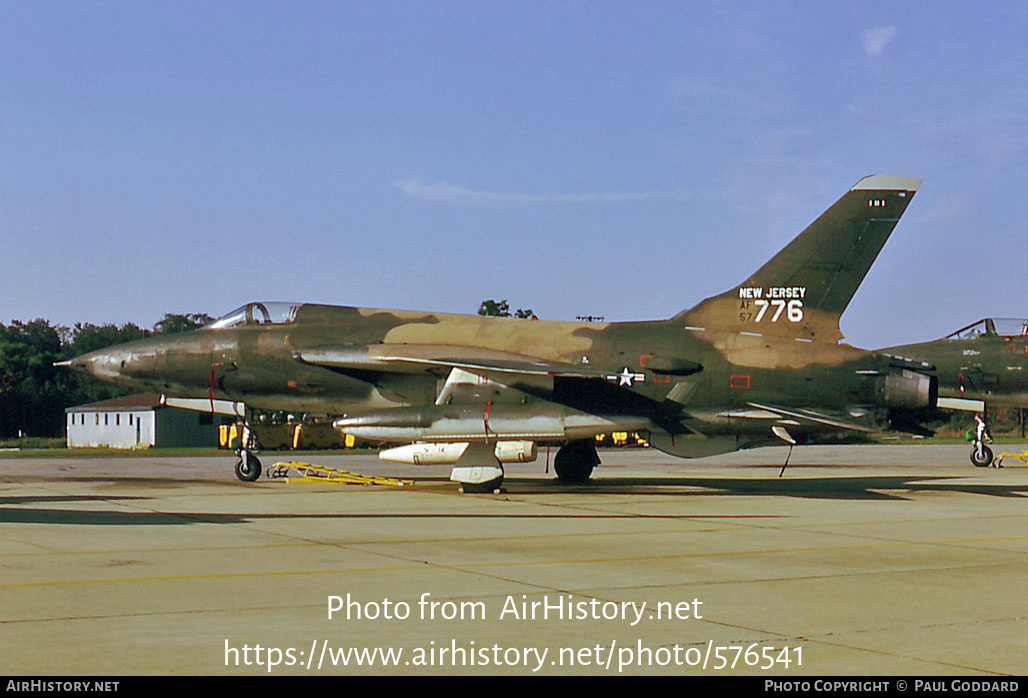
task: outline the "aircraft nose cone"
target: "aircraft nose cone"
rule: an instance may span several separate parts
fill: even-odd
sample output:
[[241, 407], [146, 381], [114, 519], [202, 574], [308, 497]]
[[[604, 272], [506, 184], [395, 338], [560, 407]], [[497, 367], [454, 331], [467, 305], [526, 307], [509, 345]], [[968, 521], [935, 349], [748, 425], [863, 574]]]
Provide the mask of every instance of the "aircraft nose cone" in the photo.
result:
[[79, 370], [83, 370], [93, 375], [97, 375], [97, 370], [95, 367], [101, 363], [100, 358], [96, 355], [100, 352], [93, 352], [75, 358], [56, 362], [53, 365], [58, 368], [69, 368]]
[[105, 350], [91, 353], [83, 357], [88, 371], [96, 377], [111, 379], [120, 377], [129, 357], [125, 352], [116, 350]]
[[65, 366], [84, 370], [97, 378], [106, 379], [120, 378], [122, 365], [124, 360], [123, 352], [115, 350], [98, 350], [64, 362], [60, 362], [56, 365]]
[[81, 369], [102, 380], [112, 380], [150, 377], [153, 372], [155, 355], [149, 351], [141, 351], [125, 346], [95, 351], [66, 361], [56, 362], [54, 366]]

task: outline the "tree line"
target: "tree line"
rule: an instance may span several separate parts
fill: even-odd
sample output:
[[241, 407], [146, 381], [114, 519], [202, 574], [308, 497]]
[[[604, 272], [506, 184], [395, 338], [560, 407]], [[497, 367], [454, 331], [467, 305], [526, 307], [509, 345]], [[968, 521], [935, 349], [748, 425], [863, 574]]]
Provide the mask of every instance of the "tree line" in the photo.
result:
[[523, 319], [538, 319], [532, 309], [525, 309], [519, 308], [511, 313], [509, 302], [505, 299], [498, 301], [494, 299], [487, 299], [482, 301], [478, 309], [478, 315], [485, 316], [490, 316], [511, 317]]
[[65, 408], [125, 395], [130, 391], [119, 386], [99, 381], [84, 372], [54, 368], [54, 363], [107, 347], [156, 335], [169, 334], [195, 329], [215, 320], [204, 313], [179, 314], [168, 313], [151, 328], [143, 328], [133, 323], [96, 325], [89, 323], [77, 323], [71, 328], [54, 325], [42, 318], [26, 322], [13, 320], [7, 325], [0, 323], [0, 439], [22, 436], [57, 437], [64, 434]]

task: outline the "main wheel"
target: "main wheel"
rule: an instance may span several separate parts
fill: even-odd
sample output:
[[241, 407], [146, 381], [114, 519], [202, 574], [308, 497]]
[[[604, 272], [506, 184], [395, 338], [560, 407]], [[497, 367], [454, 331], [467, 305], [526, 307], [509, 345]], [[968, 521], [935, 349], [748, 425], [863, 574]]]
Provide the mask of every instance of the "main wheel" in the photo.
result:
[[262, 469], [260, 460], [255, 456], [248, 452], [243, 452], [237, 461], [235, 467], [235, 473], [238, 479], [242, 481], [251, 482], [256, 480], [261, 476]]
[[972, 448], [970, 455], [970, 462], [976, 467], [987, 467], [993, 462], [993, 453], [989, 447], [983, 445], [980, 454], [978, 448]]
[[559, 450], [554, 460], [554, 468], [558, 478], [562, 482], [576, 484], [583, 483], [588, 481], [595, 466], [599, 464], [600, 460], [595, 448], [595, 441], [587, 440], [569, 441]]

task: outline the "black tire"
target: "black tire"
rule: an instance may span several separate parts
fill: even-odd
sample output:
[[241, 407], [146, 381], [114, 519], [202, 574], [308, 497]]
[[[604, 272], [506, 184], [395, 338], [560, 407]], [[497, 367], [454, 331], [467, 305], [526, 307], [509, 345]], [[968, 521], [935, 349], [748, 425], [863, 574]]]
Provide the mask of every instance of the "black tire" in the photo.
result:
[[554, 460], [554, 468], [558, 478], [562, 482], [572, 484], [580, 484], [588, 481], [594, 468], [600, 461], [595, 448], [595, 443], [592, 439], [567, 442], [558, 452]]
[[989, 467], [993, 460], [993, 453], [988, 446], [982, 446], [982, 453], [980, 459], [978, 453], [978, 449], [972, 448], [970, 455], [970, 462], [976, 467]]
[[260, 460], [255, 456], [245, 451], [237, 461], [235, 467], [235, 474], [239, 480], [247, 482], [252, 482], [257, 480], [261, 476], [262, 469]]

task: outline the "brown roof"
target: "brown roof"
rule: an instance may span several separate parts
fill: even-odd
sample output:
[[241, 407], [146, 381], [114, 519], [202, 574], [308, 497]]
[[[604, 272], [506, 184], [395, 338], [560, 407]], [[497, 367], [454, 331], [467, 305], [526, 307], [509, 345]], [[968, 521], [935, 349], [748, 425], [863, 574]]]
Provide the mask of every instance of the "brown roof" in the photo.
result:
[[142, 393], [105, 400], [67, 408], [65, 412], [96, 411], [134, 410], [142, 410], [155, 409], [161, 407], [161, 393]]

